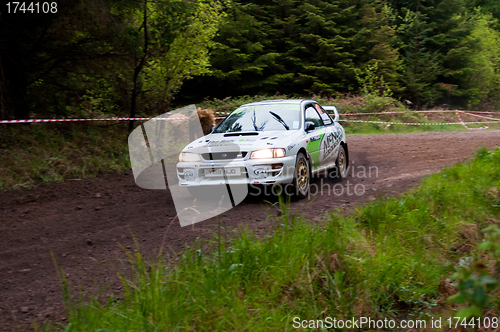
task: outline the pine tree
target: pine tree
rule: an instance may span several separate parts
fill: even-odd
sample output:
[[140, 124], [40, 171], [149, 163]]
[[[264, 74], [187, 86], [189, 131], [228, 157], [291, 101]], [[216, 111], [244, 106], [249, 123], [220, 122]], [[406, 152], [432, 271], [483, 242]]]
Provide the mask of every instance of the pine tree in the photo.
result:
[[[416, 105], [431, 104], [439, 100], [444, 101], [450, 101], [452, 97], [464, 96], [463, 86], [472, 73], [470, 65], [471, 61], [467, 54], [466, 50], [472, 46], [467, 41], [472, 29], [468, 21], [469, 15], [463, 0], [393, 0], [389, 2], [396, 13], [394, 23], [397, 27], [399, 44], [403, 61], [403, 85], [406, 87], [404, 97], [413, 101]], [[442, 99], [447, 96], [451, 98]]]
[[312, 0], [300, 1], [296, 0], [246, 1], [241, 0], [232, 2], [230, 13], [225, 26], [221, 28], [217, 41], [218, 45], [212, 54], [213, 77], [200, 78], [183, 91], [196, 90], [212, 96], [217, 94], [225, 96], [232, 94], [267, 93], [296, 94], [329, 94], [354, 91], [358, 88], [354, 68], [368, 66], [377, 62], [378, 73], [393, 90], [398, 90], [398, 71], [399, 63], [397, 50], [392, 47], [393, 29], [389, 27], [383, 7], [376, 2], [365, 0], [354, 1], [348, 0]]

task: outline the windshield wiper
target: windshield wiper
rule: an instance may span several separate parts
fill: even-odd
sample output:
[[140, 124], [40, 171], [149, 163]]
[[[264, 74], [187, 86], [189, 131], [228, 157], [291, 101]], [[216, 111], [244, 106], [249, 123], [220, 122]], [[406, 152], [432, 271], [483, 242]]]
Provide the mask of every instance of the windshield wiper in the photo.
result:
[[256, 124], [256, 117], [255, 110], [253, 111], [252, 122], [253, 126], [255, 130], [255, 131], [259, 131], [259, 130]]
[[271, 111], [268, 112], [280, 123], [287, 129], [285, 130], [289, 130], [289, 126], [286, 123], [279, 115]]

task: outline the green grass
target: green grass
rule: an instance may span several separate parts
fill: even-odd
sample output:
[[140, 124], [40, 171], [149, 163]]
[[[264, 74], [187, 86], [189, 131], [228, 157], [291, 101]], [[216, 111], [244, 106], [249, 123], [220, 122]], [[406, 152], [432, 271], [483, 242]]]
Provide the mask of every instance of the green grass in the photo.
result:
[[65, 179], [91, 177], [103, 172], [118, 171], [130, 168], [127, 141], [128, 134], [124, 124], [106, 126], [93, 123], [64, 123], [50, 124], [42, 123], [28, 125], [24, 124], [2, 125], [0, 136], [0, 151], [2, 155], [0, 162], [0, 189], [10, 189], [22, 186], [29, 186], [41, 182], [59, 182]]
[[292, 331], [293, 317], [304, 319], [367, 317], [374, 319], [422, 318], [436, 317], [450, 309], [444, 300], [450, 295], [441, 293], [440, 286], [457, 268], [459, 258], [473, 254], [463, 248], [475, 248], [482, 238], [480, 230], [490, 224], [500, 223], [500, 196], [496, 195], [500, 186], [500, 147], [493, 151], [480, 150], [476, 158], [467, 163], [459, 164], [424, 179], [420, 187], [398, 198], [381, 198], [345, 216], [338, 211], [325, 215], [326, 220], [319, 224], [311, 224], [302, 216], [290, 215], [286, 202], [280, 201], [282, 214], [265, 237], [258, 237], [247, 229], [242, 229], [228, 239], [214, 238], [215, 251], [196, 243], [183, 253], [174, 266], [161, 261], [145, 262], [139, 250], [128, 257], [136, 275], [129, 279], [121, 277], [125, 292], [120, 299], [111, 297], [106, 301], [74, 304], [68, 307], [68, 324], [62, 327], [52, 327], [72, 331], [264, 331]]

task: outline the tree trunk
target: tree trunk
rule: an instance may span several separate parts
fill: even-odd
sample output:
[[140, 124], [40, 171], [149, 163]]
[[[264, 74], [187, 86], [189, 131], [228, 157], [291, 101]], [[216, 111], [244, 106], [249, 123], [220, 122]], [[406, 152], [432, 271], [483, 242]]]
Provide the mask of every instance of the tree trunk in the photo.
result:
[[[138, 65], [134, 68], [133, 87], [131, 99], [130, 118], [134, 118], [136, 114], [136, 106], [138, 91], [138, 80], [140, 72], [141, 72], [148, 54], [148, 40], [147, 17], [147, 1], [149, 0], [144, 0], [143, 24], [144, 32], [144, 44], [143, 55]], [[128, 129], [130, 133], [133, 129], [134, 125], [134, 120], [130, 120], [129, 123], [129, 127]]]

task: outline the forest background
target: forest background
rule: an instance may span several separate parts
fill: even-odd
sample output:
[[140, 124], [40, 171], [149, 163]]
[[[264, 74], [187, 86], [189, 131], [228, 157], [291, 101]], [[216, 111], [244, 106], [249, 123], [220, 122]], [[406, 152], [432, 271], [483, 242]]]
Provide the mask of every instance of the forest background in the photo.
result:
[[0, 14], [0, 118], [118, 116], [155, 116], [180, 105], [231, 96], [254, 95], [320, 96], [324, 97], [373, 94], [395, 98], [414, 108], [427, 108], [437, 105], [474, 109], [497, 108], [500, 104], [500, 7], [495, 0], [279, 0], [266, 1], [136, 0], [61, 0], [56, 2], [57, 13], [35, 13], [17, 8], [16, 14], [3, 7]]

